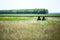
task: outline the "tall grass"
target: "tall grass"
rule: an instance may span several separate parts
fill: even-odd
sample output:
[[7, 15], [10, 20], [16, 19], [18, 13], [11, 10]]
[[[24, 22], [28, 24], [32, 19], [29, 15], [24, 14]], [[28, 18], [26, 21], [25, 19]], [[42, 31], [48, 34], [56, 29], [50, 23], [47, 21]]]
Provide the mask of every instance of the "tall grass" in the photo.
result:
[[18, 22], [20, 21], [15, 22], [11, 21], [13, 22], [6, 21], [5, 23], [5, 21], [1, 21], [0, 24], [0, 40], [60, 40], [60, 21], [39, 21], [35, 22], [31, 21], [33, 23], [29, 23], [29, 21], [27, 22], [20, 22], [22, 21]]

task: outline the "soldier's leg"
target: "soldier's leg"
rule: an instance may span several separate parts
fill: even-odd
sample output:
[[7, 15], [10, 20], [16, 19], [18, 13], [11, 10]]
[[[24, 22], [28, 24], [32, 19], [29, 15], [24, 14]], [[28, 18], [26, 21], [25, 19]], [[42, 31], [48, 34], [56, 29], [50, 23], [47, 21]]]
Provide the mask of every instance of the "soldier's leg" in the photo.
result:
[[44, 16], [42, 19], [42, 20], [46, 20]]
[[37, 20], [41, 20], [40, 16], [39, 15]]

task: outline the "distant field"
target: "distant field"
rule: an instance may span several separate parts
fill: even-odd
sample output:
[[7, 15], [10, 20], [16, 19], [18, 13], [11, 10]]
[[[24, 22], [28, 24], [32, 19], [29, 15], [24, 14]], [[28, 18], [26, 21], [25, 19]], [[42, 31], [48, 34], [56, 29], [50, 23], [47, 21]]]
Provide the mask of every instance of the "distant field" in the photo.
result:
[[[28, 20], [26, 21], [31, 20], [36, 20], [36, 22], [38, 17], [0, 17], [0, 21], [24, 21]], [[44, 17], [47, 19], [44, 21], [49, 21], [47, 20], [54, 21], [59, 21], [60, 19], [60, 17]], [[42, 21], [41, 19], [40, 21]], [[41, 18], [42, 20], [42, 17]]]
[[[1, 20], [6, 21], [20, 21], [25, 20], [23, 21], [28, 20], [32, 20], [32, 17], [0, 17], [0, 21], [3, 21]], [[33, 18], [34, 20], [34, 17]]]
[[[37, 21], [37, 17], [0, 17], [0, 40], [60, 40], [60, 17], [46, 17], [46, 20], [44, 21]], [[15, 21], [14, 22], [14, 20], [15, 20]], [[24, 20], [24, 21], [23, 22], [23, 20]], [[57, 22], [57, 20], [58, 20], [58, 21]]]
[[52, 17], [60, 17], [60, 14], [0, 14], [0, 17], [7, 17], [5, 16], [12, 17], [25, 17], [29, 16], [32, 17], [30, 16], [35, 17], [39, 16], [43, 17], [41, 16]]

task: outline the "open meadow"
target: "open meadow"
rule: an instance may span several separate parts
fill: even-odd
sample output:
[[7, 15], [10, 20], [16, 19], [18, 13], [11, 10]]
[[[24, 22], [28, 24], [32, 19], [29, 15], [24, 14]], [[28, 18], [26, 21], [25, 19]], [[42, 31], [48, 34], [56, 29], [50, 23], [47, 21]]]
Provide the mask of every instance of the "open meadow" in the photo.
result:
[[60, 17], [55, 17], [57, 18], [53, 17], [46, 17], [46, 20], [42, 21], [43, 20], [37, 21], [37, 17], [0, 17], [0, 40], [60, 40]]

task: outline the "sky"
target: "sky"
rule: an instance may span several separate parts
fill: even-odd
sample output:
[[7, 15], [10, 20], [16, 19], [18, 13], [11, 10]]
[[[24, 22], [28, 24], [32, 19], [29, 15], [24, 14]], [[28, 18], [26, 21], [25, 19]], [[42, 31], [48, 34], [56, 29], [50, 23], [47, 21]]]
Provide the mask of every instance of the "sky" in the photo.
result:
[[19, 9], [31, 9], [40, 8], [38, 9], [43, 8], [48, 9], [49, 13], [58, 12], [60, 12], [60, 0], [0, 0], [0, 10], [6, 10]]

